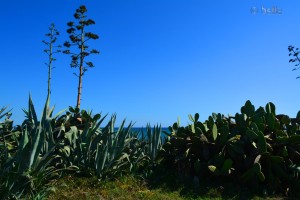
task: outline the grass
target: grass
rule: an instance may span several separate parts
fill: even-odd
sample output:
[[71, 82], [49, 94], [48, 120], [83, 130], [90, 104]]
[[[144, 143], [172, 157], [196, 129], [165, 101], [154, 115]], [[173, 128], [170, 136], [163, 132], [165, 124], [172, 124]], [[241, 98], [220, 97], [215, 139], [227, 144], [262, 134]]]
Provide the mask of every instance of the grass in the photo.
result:
[[91, 177], [86, 177], [66, 176], [53, 183], [56, 187], [56, 191], [50, 194], [48, 199], [51, 200], [61, 199], [68, 200], [74, 199], [81, 200], [94, 200], [98, 199], [105, 200], [190, 200], [194, 199], [199, 200], [211, 199], [215, 200], [224, 199], [253, 199], [258, 200], [263, 199], [274, 200], [285, 199], [279, 196], [271, 197], [261, 197], [252, 195], [249, 191], [231, 186], [227, 187], [219, 187], [199, 185], [197, 188], [183, 185], [177, 182], [172, 183], [172, 186], [167, 182], [153, 186], [156, 183], [143, 180], [139, 178], [131, 176], [124, 176], [117, 179], [105, 181], [99, 181], [95, 178]]
[[87, 199], [92, 200], [96, 199], [111, 200], [122, 200], [143, 199], [147, 200], [153, 199], [176, 200], [182, 199], [178, 192], [165, 192], [159, 189], [150, 190], [147, 186], [146, 182], [138, 179], [131, 176], [125, 176], [118, 179], [107, 181], [99, 181], [94, 178], [67, 176], [55, 183], [57, 190], [49, 196], [49, 200], [63, 199], [67, 200], [76, 199], [80, 200]]

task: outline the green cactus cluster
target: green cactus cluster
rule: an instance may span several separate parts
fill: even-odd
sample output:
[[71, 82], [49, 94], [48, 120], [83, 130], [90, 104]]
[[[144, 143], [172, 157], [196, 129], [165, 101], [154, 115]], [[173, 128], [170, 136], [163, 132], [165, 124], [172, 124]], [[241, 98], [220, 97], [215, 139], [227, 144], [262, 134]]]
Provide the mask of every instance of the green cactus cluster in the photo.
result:
[[300, 111], [295, 119], [285, 115], [277, 115], [274, 103], [269, 103], [264, 107], [255, 108], [249, 100], [241, 109], [241, 113], [237, 113], [233, 116], [226, 117], [219, 113], [214, 113], [204, 122], [200, 122], [198, 112], [193, 116], [189, 115], [190, 124], [184, 127], [180, 126], [179, 121], [169, 128], [171, 133], [163, 147], [165, 151], [163, 156], [167, 165], [191, 178], [198, 176], [201, 180], [210, 176], [221, 178], [234, 180], [249, 186], [254, 190], [258, 191], [263, 189], [271, 193], [280, 192], [287, 193], [292, 193], [299, 196], [300, 182], [298, 178], [298, 172], [300, 164], [300, 131], [299, 127], [300, 117]]

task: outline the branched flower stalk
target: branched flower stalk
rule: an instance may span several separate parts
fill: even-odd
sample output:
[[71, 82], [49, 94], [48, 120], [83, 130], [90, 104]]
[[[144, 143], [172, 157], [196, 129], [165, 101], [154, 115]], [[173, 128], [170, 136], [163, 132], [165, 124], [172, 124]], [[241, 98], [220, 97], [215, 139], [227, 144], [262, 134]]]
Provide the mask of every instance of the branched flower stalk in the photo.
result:
[[48, 62], [44, 64], [48, 67], [48, 96], [50, 96], [51, 92], [51, 73], [54, 68], [52, 65], [53, 61], [57, 60], [52, 56], [55, 54], [61, 52], [61, 50], [59, 50], [61, 47], [61, 45], [57, 45], [57, 46], [54, 45], [57, 40], [57, 35], [58, 37], [59, 33], [55, 27], [55, 24], [52, 23], [49, 28], [49, 33], [45, 34], [49, 39], [48, 41], [43, 40], [42, 42], [47, 46], [47, 50], [46, 48], [44, 51], [48, 56]]
[[[77, 24], [71, 21], [66, 24], [70, 27], [67, 31], [70, 41], [65, 41], [64, 45], [67, 49], [63, 51], [63, 53], [71, 55], [71, 62], [70, 66], [73, 68], [79, 67], [79, 74], [74, 73], [78, 78], [78, 84], [77, 103], [75, 107], [80, 108], [81, 101], [82, 87], [82, 78], [85, 73], [89, 67], [94, 67], [93, 63], [85, 61], [85, 58], [91, 54], [100, 54], [96, 49], [88, 50], [89, 47], [86, 45], [87, 41], [91, 40], [91, 39], [95, 40], [99, 38], [98, 35], [91, 32], [86, 32], [86, 27], [96, 23], [91, 19], [87, 19], [86, 13], [87, 11], [86, 6], [82, 5], [75, 12], [74, 17], [77, 21]], [[71, 46], [74, 46], [78, 48], [79, 52], [71, 52], [70, 49]]]
[[[291, 46], [288, 46], [289, 56], [293, 56], [295, 58], [290, 59], [289, 62], [295, 63], [296, 61], [299, 63], [295, 64], [296, 68], [293, 68], [292, 71], [298, 70], [300, 67], [298, 67], [300, 63], [299, 52], [300, 54], [299, 48], [294, 48], [296, 47], [289, 45]], [[298, 76], [297, 79], [300, 78], [300, 76]]]

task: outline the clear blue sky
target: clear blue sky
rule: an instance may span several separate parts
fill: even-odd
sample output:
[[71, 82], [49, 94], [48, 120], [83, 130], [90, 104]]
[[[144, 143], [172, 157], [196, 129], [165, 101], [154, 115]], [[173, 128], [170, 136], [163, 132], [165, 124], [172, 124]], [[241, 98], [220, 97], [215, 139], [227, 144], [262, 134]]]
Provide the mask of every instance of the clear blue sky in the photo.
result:
[[[248, 99], [258, 108], [271, 101], [276, 105], [278, 114], [282, 113], [295, 117], [300, 107], [300, 80], [295, 78], [300, 75], [300, 71], [291, 72], [293, 65], [289, 63], [287, 46], [291, 44], [300, 47], [300, 0], [221, 0], [217, 1], [207, 0], [53, 0], [2, 0], [0, 16], [1, 20], [1, 45], [0, 52], [1, 74], [1, 91], [0, 106], [9, 105], [13, 110], [12, 119], [18, 124], [24, 120], [23, 108], [27, 108], [29, 92], [31, 94], [37, 110], [40, 116], [47, 92], [47, 67], [43, 64], [48, 60], [43, 50], [46, 46], [40, 41], [44, 40], [50, 24], [54, 22], [60, 33], [58, 43], [62, 44], [68, 38], [66, 22], [73, 20], [74, 10], [83, 4], [87, 6], [88, 11], [87, 15], [95, 21], [97, 25], [91, 26], [90, 31], [97, 33], [101, 38], [88, 44], [102, 52], [98, 55], [91, 56], [90, 60], [94, 62], [95, 67], [87, 72], [83, 80], [82, 109], [92, 109], [94, 113], [117, 113], [119, 124], [123, 118], [136, 123], [135, 126], [145, 126], [148, 121], [152, 124], [161, 123], [163, 127], [171, 125], [180, 117], [183, 125], [188, 123], [188, 114], [199, 113], [202, 122], [213, 112], [234, 115]], [[73, 74], [77, 70], [69, 68], [70, 58], [66, 55], [57, 55], [52, 76], [52, 89], [51, 104], [56, 106], [55, 113], [69, 106], [75, 106], [77, 93], [77, 79]], [[277, 7], [282, 14], [262, 14], [262, 8]], [[254, 7], [258, 7], [256, 15], [250, 12]]]

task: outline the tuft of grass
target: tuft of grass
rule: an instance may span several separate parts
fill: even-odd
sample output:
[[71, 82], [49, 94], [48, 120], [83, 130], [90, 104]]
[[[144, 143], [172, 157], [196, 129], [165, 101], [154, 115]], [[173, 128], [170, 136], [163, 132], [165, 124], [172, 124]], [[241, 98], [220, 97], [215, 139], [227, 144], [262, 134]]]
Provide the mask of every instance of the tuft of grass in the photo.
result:
[[72, 199], [83, 200], [92, 200], [96, 199], [107, 200], [132, 200], [136, 199], [155, 200], [181, 200], [179, 192], [165, 192], [159, 189], [150, 190], [145, 181], [132, 176], [125, 176], [118, 179], [111, 180], [105, 181], [99, 181], [93, 177], [83, 177], [67, 176], [54, 183], [56, 191], [49, 195], [48, 199], [50, 200], [63, 199], [67, 200]]
[[[211, 199], [215, 200], [228, 199], [238, 200], [239, 199], [249, 199], [261, 200], [263, 199], [274, 200], [285, 199], [282, 197], [261, 197], [252, 195], [249, 193], [233, 187], [204, 187], [200, 185], [199, 188], [183, 186], [179, 186], [179, 184], [175, 187], [171, 188], [161, 185], [155, 187], [150, 185], [148, 181], [132, 176], [125, 176], [112, 180], [99, 181], [94, 177], [87, 177], [65, 176], [52, 184], [56, 187], [56, 191], [51, 193], [48, 198], [50, 200], [60, 199], [65, 200], [73, 199], [80, 200], [94, 200], [98, 199], [105, 200], [200, 200]], [[224, 191], [228, 189], [232, 191]]]

